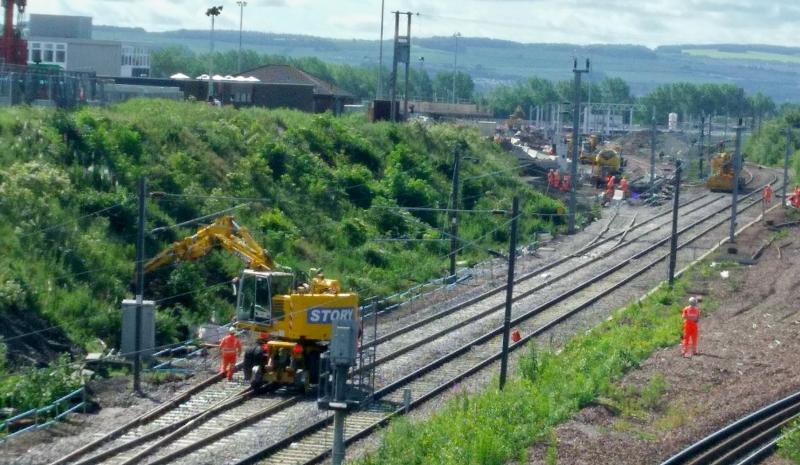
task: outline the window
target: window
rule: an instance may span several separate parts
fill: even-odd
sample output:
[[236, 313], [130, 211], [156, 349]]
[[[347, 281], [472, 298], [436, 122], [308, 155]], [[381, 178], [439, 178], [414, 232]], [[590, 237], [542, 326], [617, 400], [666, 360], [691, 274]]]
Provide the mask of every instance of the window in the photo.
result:
[[66, 64], [67, 58], [67, 44], [63, 43], [41, 42], [30, 42], [29, 57], [29, 62], [34, 63]]

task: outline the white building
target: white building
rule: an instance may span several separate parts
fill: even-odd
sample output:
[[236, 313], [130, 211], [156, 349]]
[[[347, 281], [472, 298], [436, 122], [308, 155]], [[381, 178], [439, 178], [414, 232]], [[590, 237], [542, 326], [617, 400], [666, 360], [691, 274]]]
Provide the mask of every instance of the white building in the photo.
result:
[[31, 14], [28, 27], [28, 63], [34, 64], [56, 65], [67, 71], [94, 72], [100, 76], [123, 77], [145, 77], [150, 75], [150, 51], [147, 45], [125, 43], [114, 41], [92, 40], [91, 35], [92, 22], [91, 17]]

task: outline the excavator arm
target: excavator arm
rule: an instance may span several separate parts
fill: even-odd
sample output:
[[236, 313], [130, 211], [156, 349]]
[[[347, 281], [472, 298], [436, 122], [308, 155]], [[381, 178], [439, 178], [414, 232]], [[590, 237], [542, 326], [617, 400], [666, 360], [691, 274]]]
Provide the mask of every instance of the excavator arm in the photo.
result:
[[246, 228], [237, 224], [232, 216], [221, 216], [211, 224], [201, 228], [193, 235], [177, 241], [145, 263], [144, 268], [146, 272], [150, 272], [161, 267], [175, 262], [192, 261], [208, 254], [216, 247], [220, 247], [232, 253], [238, 257], [245, 263], [247, 268], [266, 271], [275, 270], [278, 266], [267, 251], [261, 248]]

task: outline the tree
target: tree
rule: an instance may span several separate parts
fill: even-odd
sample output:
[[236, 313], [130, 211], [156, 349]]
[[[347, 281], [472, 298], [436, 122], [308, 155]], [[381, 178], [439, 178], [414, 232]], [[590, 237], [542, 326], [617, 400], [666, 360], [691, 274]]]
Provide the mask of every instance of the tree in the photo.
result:
[[[451, 101], [453, 100], [453, 71], [442, 71], [437, 74], [433, 82], [433, 91], [437, 99]], [[455, 93], [456, 101], [472, 100], [475, 85], [470, 75], [462, 71], [457, 71], [455, 79]]]
[[598, 86], [602, 100], [599, 100], [605, 103], [616, 103], [623, 104], [632, 103], [635, 99], [631, 94], [629, 85], [623, 79], [616, 77], [618, 78], [607, 78], [600, 82]]

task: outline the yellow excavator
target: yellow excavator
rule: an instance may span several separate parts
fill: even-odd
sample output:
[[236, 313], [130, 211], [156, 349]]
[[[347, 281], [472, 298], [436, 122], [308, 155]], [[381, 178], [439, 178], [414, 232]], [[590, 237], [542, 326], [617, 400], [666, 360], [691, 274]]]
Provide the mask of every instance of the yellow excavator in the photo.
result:
[[[732, 155], [728, 152], [723, 151], [716, 154], [711, 160], [711, 174], [707, 180], [706, 185], [711, 191], [724, 192], [732, 192], [734, 175], [733, 159]], [[744, 185], [740, 178], [740, 187]]]
[[193, 235], [177, 241], [143, 265], [147, 273], [167, 264], [196, 260], [218, 247], [234, 254], [246, 264], [234, 286], [237, 297], [235, 327], [259, 332], [259, 343], [245, 350], [244, 375], [255, 387], [265, 384], [292, 385], [305, 391], [317, 381], [320, 357], [330, 342], [334, 320], [358, 320], [358, 296], [354, 293], [342, 293], [339, 281], [325, 278], [320, 269], [312, 269], [311, 284], [297, 283], [295, 274], [289, 269], [278, 265], [266, 250], [261, 247], [246, 228], [238, 224], [232, 216], [221, 216], [211, 224], [202, 227]]

